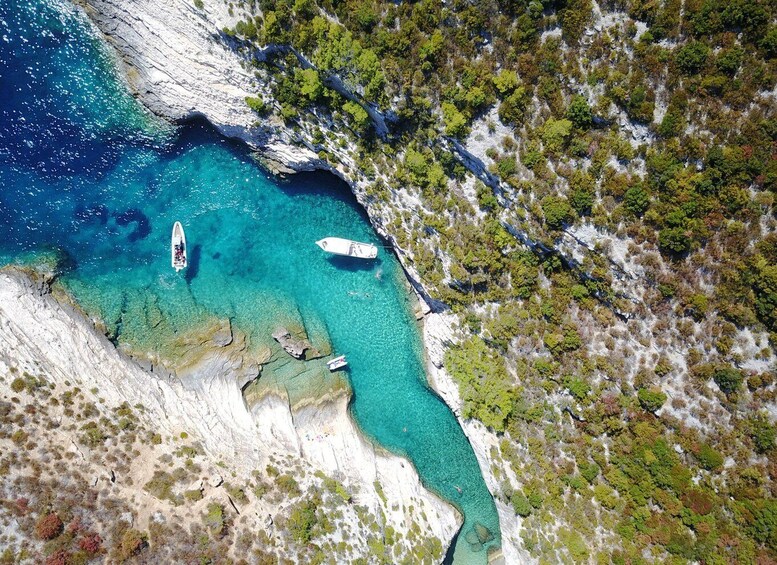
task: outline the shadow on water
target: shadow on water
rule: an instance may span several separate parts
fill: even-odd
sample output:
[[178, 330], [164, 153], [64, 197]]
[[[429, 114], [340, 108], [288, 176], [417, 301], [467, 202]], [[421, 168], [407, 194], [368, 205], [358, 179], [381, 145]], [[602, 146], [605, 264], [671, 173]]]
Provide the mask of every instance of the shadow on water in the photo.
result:
[[459, 537], [461, 533], [461, 529], [463, 529], [463, 524], [462, 527], [459, 529], [451, 540], [450, 544], [447, 550], [441, 565], [453, 565], [454, 559], [455, 550]]
[[202, 246], [198, 244], [192, 247], [190, 252], [188, 255], [188, 264], [185, 275], [186, 282], [189, 283], [198, 275], [202, 251]]
[[132, 208], [123, 212], [114, 214], [118, 226], [125, 227], [132, 223], [136, 224], [135, 229], [130, 232], [127, 237], [129, 242], [133, 243], [146, 238], [151, 232], [151, 224], [149, 218], [140, 210], [136, 208]]
[[368, 260], [337, 255], [330, 255], [326, 258], [332, 265], [338, 269], [352, 272], [365, 271], [371, 270], [375, 267], [381, 267], [382, 262], [380, 259]]

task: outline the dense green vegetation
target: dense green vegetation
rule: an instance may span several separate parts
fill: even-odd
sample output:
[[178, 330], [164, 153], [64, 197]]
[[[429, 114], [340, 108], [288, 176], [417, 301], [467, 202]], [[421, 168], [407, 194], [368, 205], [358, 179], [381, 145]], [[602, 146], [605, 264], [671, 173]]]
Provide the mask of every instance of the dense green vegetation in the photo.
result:
[[[240, 6], [241, 23], [227, 31], [229, 43], [242, 52], [271, 87], [260, 108], [274, 112], [331, 163], [352, 162], [340, 170], [363, 183], [371, 212], [381, 219], [420, 276], [428, 294], [460, 314], [463, 340], [446, 353], [445, 364], [464, 400], [463, 416], [480, 420], [503, 439], [494, 460], [512, 468], [514, 478], [496, 466], [504, 484], [499, 495], [525, 522], [524, 548], [551, 561], [596, 558], [617, 563], [641, 562], [647, 550], [657, 561], [749, 562], [775, 559], [775, 427], [761, 407], [774, 401], [773, 368], [745, 369], [745, 360], [769, 361], [777, 335], [777, 243], [773, 207], [777, 181], [777, 107], [771, 94], [777, 81], [777, 8], [765, 0], [609, 1], [599, 3], [603, 20], [588, 0], [407, 2], [306, 0], [263, 0]], [[559, 243], [583, 223], [620, 238], [643, 294], [628, 297], [628, 279], [600, 244], [572, 261]], [[467, 143], [486, 168], [480, 172], [453, 150], [453, 141]], [[283, 47], [262, 64], [253, 59], [254, 48], [270, 44], [293, 47], [302, 57]], [[770, 344], [745, 347], [743, 333], [770, 334]], [[596, 526], [608, 532], [602, 547], [587, 547]], [[385, 113], [387, 132], [367, 112], [369, 102]], [[417, 197], [420, 205], [408, 211], [403, 193]]]

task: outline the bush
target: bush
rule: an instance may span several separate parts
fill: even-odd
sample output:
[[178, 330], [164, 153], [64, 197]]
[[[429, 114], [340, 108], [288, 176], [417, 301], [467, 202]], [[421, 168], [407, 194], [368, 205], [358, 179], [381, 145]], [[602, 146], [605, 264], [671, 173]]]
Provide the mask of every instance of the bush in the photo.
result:
[[55, 538], [61, 534], [63, 530], [63, 523], [56, 513], [53, 512], [40, 517], [36, 523], [35, 528], [36, 536], [42, 540], [50, 540]]
[[643, 389], [638, 390], [638, 400], [643, 409], [649, 412], [654, 413], [662, 407], [667, 398], [667, 396], [659, 389]]
[[78, 544], [80, 549], [89, 553], [95, 554], [100, 552], [102, 548], [102, 538], [98, 534], [94, 533], [86, 535], [81, 539], [80, 539]]
[[593, 122], [593, 117], [591, 109], [585, 97], [579, 95], [575, 95], [572, 100], [565, 116], [573, 123], [575, 127], [581, 130], [586, 130], [590, 128]]
[[660, 250], [678, 255], [686, 253], [691, 249], [692, 243], [690, 238], [684, 229], [679, 227], [660, 229], [658, 242]]
[[766, 416], [762, 414], [757, 414], [747, 419], [747, 432], [753, 441], [757, 452], [762, 453], [769, 451], [774, 447], [776, 434], [774, 427]]
[[521, 493], [517, 493], [513, 495], [511, 500], [514, 510], [516, 514], [522, 517], [527, 517], [531, 514], [533, 509], [527, 497]]
[[561, 229], [564, 225], [572, 222], [575, 217], [574, 211], [565, 197], [548, 196], [544, 198], [541, 204], [545, 221], [550, 229]]
[[314, 535], [315, 528], [318, 522], [316, 515], [317, 507], [313, 501], [305, 501], [296, 505], [291, 511], [288, 522], [288, 528], [292, 538], [301, 544], [305, 545], [309, 543]]
[[210, 503], [207, 508], [206, 514], [203, 517], [203, 522], [215, 536], [219, 537], [225, 533], [225, 520], [223, 507], [217, 503]]
[[123, 534], [119, 545], [116, 551], [116, 559], [119, 561], [125, 561], [141, 552], [147, 545], [147, 538], [146, 534], [134, 529], [126, 529]]
[[724, 462], [724, 459], [722, 455], [708, 444], [703, 444], [695, 455], [701, 466], [708, 470], [715, 470], [721, 468]]
[[729, 366], [724, 366], [716, 369], [713, 374], [713, 379], [720, 389], [727, 395], [739, 389], [743, 381], [743, 376], [741, 372], [733, 367]]
[[249, 108], [258, 114], [261, 115], [265, 114], [267, 110], [266, 104], [264, 102], [261, 97], [246, 97], [245, 101]]

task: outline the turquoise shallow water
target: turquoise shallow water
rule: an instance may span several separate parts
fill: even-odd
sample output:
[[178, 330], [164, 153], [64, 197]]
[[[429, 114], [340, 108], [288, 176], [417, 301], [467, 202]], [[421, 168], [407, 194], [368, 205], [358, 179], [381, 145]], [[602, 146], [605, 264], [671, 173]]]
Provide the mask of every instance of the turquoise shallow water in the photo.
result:
[[[266, 176], [243, 147], [218, 136], [201, 123], [173, 129], [146, 115], [116, 79], [112, 64], [80, 15], [68, 3], [13, 0], [0, 8], [0, 263], [56, 252], [68, 269], [62, 280], [91, 314], [100, 316], [117, 342], [163, 347], [159, 341], [188, 329], [209, 316], [228, 317], [257, 344], [265, 341], [277, 323], [302, 321], [314, 336], [327, 333], [335, 352], [348, 354], [353, 392], [352, 415], [363, 431], [381, 445], [411, 458], [425, 484], [461, 509], [467, 519], [455, 553], [457, 563], [486, 563], [486, 550], [474, 552], [464, 539], [478, 521], [498, 536], [498, 518], [471, 448], [450, 410], [426, 386], [420, 339], [397, 260], [382, 248], [376, 262], [359, 262], [327, 256], [313, 242], [330, 234], [381, 244], [344, 184], [325, 174], [303, 175], [284, 185]], [[178, 276], [170, 268], [169, 237], [174, 220], [183, 220], [189, 244], [190, 269]]]

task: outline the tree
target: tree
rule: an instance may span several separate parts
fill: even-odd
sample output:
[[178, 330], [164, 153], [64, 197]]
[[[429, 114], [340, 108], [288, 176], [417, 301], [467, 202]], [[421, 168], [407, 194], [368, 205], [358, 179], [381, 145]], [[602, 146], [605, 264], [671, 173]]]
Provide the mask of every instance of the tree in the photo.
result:
[[703, 43], [696, 41], [692, 41], [687, 43], [678, 50], [675, 55], [675, 61], [681, 72], [687, 75], [691, 75], [699, 73], [703, 67], [706, 61], [710, 51], [708, 47]]
[[590, 128], [593, 122], [593, 117], [591, 109], [586, 99], [581, 95], [575, 95], [572, 100], [565, 116], [573, 123], [575, 127], [581, 130], [586, 130]]
[[660, 229], [659, 236], [659, 248], [663, 251], [676, 254], [682, 254], [688, 252], [691, 248], [691, 241], [685, 229], [679, 227]]
[[648, 208], [650, 203], [650, 194], [640, 185], [629, 187], [624, 196], [624, 205], [629, 212], [637, 216], [641, 216]]
[[357, 130], [364, 132], [368, 127], [370, 123], [369, 114], [358, 104], [349, 100], [343, 105], [343, 109], [351, 118]]
[[508, 69], [502, 69], [493, 79], [494, 87], [495, 87], [501, 98], [503, 98], [516, 90], [520, 85], [520, 81], [516, 72]]
[[572, 122], [567, 119], [556, 120], [549, 117], [543, 128], [542, 139], [546, 149], [551, 152], [556, 152], [562, 149], [568, 141], [572, 130]]
[[296, 69], [295, 76], [301, 95], [305, 97], [310, 103], [316, 103], [323, 93], [323, 86], [318, 71], [312, 68], [306, 69]]
[[565, 197], [548, 196], [542, 200], [542, 206], [545, 222], [550, 229], [561, 229], [564, 225], [573, 221], [575, 216], [572, 208]]
[[755, 303], [756, 311], [763, 322], [771, 329], [777, 328], [777, 265], [766, 265], [765, 262], [761, 262], [758, 267], [753, 286], [755, 291], [756, 297]]
[[463, 413], [464, 417], [474, 417], [499, 433], [505, 429], [506, 422], [513, 409], [514, 399], [513, 388], [506, 370], [503, 358], [490, 349], [480, 337], [476, 336], [448, 350], [445, 355], [445, 366], [459, 386], [460, 394], [465, 403]]
[[461, 138], [465, 136], [468, 129], [468, 125], [466, 117], [452, 104], [448, 102], [442, 102], [442, 107], [443, 119], [445, 123], [446, 135], [457, 138]]
[[508, 96], [500, 103], [498, 111], [499, 117], [501, 121], [507, 124], [518, 124], [523, 118], [524, 112], [529, 99], [526, 91], [524, 87], [519, 86]]

